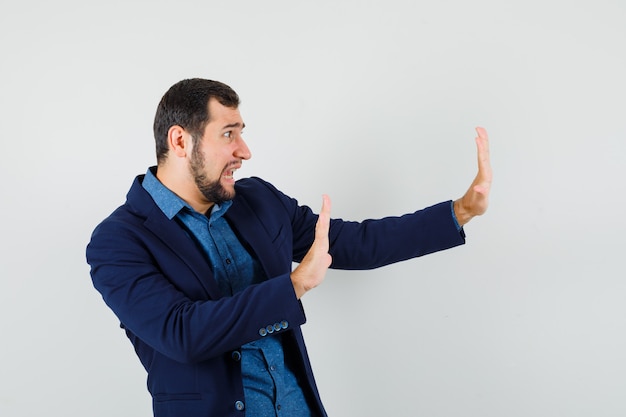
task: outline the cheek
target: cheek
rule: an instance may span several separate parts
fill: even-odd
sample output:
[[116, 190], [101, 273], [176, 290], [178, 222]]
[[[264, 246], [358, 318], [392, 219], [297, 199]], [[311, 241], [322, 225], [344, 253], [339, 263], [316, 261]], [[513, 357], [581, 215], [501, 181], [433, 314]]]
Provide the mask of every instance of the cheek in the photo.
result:
[[205, 171], [217, 176], [221, 175], [222, 171], [229, 165], [233, 158], [231, 146], [206, 146], [201, 149], [203, 153], [203, 159]]
[[219, 153], [216, 153], [212, 155], [207, 155], [207, 158], [205, 158], [205, 171], [215, 178], [220, 177], [225, 169], [229, 165], [230, 159]]

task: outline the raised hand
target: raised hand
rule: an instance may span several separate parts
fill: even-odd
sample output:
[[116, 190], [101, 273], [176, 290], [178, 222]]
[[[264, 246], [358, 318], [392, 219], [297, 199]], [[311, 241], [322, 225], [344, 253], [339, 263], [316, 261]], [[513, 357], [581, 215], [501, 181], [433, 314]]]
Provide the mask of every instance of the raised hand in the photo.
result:
[[464, 196], [454, 202], [454, 209], [457, 220], [461, 226], [470, 221], [473, 217], [484, 214], [488, 208], [489, 200], [489, 196], [492, 180], [492, 171], [490, 162], [489, 145], [489, 141], [487, 133], [485, 129], [477, 126], [476, 131], [478, 135], [475, 139], [477, 147], [478, 161], [478, 173]]
[[321, 211], [316, 224], [314, 242], [300, 264], [294, 270], [291, 275], [291, 279], [298, 300], [309, 290], [321, 284], [330, 265], [332, 260], [329, 250], [329, 240], [328, 236], [330, 223], [330, 213], [331, 205], [330, 198], [324, 194]]

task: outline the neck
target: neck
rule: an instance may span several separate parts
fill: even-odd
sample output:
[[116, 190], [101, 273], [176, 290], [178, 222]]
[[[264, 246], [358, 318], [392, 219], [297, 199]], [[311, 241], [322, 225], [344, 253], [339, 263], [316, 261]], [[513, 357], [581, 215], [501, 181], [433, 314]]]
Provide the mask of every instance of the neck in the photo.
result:
[[156, 177], [162, 184], [173, 192], [187, 203], [196, 211], [205, 215], [213, 207], [214, 203], [206, 200], [196, 185], [190, 174], [181, 174], [181, 169], [174, 167], [166, 163], [157, 167]]

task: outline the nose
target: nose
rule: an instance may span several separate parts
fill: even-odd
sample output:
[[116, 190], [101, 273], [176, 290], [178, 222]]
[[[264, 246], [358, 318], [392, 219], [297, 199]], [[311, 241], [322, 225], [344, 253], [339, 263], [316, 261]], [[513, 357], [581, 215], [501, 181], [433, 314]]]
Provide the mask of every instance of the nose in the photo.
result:
[[251, 152], [243, 138], [240, 136], [238, 139], [238, 145], [235, 151], [234, 155], [238, 158], [240, 158], [244, 160], [247, 160], [251, 158]]

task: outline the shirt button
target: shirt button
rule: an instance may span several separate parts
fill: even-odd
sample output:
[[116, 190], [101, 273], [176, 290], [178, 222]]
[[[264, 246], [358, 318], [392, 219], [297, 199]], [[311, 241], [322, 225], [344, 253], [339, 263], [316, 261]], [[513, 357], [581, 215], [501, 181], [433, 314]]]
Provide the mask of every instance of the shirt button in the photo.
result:
[[279, 403], [276, 408], [277, 408], [278, 411], [280, 411], [282, 407], [281, 406]]
[[269, 368], [271, 371], [275, 371], [276, 369], [276, 367], [274, 365], [270, 365], [270, 368]]
[[232, 352], [231, 357], [235, 362], [239, 362], [240, 361], [242, 356], [240, 352], [236, 350]]
[[226, 260], [225, 258], [225, 262], [228, 266], [229, 265], [231, 264], [231, 261], [228, 257]]
[[241, 401], [237, 401], [236, 400], [235, 405], [236, 410], [241, 411], [243, 411], [245, 407], [244, 403]]

